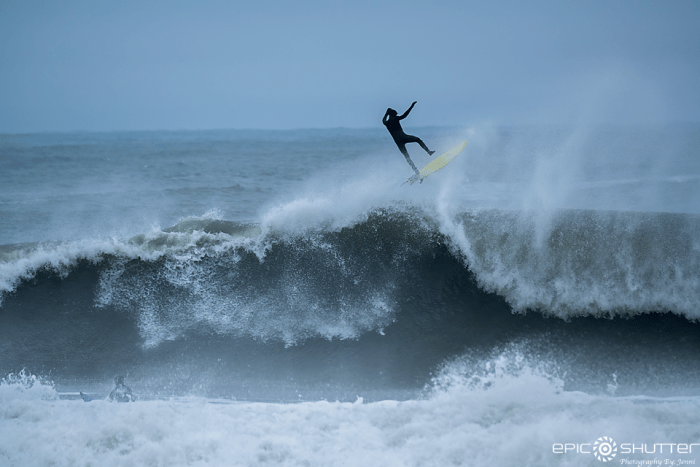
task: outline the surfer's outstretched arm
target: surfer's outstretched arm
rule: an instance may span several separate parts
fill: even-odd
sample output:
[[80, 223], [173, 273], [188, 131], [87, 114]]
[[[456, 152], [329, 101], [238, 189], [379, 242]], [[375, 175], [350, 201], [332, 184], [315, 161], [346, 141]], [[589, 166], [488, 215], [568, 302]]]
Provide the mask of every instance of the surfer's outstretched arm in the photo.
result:
[[418, 101], [414, 101], [405, 113], [398, 117], [399, 120], [404, 119], [410, 112], [417, 102]]

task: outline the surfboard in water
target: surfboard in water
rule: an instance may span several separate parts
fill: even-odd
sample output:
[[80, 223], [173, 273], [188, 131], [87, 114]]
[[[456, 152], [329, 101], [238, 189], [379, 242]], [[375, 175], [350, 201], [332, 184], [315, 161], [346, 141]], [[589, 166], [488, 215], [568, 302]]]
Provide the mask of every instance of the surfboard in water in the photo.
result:
[[405, 182], [406, 183], [412, 184], [423, 179], [434, 172], [439, 170], [444, 167], [462, 151], [466, 145], [467, 141], [465, 141], [454, 147], [440, 156], [436, 158], [420, 170], [418, 174], [414, 175]]

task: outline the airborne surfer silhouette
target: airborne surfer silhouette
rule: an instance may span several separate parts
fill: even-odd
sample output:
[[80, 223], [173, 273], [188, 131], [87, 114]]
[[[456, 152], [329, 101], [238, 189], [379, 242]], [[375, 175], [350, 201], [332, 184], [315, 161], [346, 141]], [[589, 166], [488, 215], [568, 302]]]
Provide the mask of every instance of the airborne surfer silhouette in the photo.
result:
[[416, 177], [419, 176], [419, 171], [411, 159], [406, 149], [405, 145], [408, 143], [417, 143], [431, 156], [435, 151], [428, 150], [428, 148], [421, 139], [415, 136], [406, 134], [401, 127], [400, 120], [405, 119], [418, 101], [414, 101], [405, 113], [399, 116], [396, 110], [388, 108], [384, 116], [382, 121], [393, 138], [399, 149], [406, 159], [408, 163], [412, 168], [416, 174]]

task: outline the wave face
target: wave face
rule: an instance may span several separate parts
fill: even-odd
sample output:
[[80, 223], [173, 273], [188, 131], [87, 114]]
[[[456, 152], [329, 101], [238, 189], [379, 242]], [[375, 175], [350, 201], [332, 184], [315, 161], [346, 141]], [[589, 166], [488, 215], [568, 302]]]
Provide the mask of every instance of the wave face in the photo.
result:
[[184, 221], [172, 228], [133, 237], [124, 243], [119, 241], [35, 246], [5, 252], [6, 261], [3, 265], [3, 286], [7, 294], [24, 282], [55, 275], [65, 279], [79, 271], [88, 271], [99, 278], [94, 291], [94, 305], [99, 308], [112, 306], [136, 317], [147, 347], [182, 335], [190, 329], [205, 328], [218, 334], [281, 340], [290, 345], [310, 336], [353, 338], [365, 331], [379, 329], [391, 323], [396, 302], [416, 275], [424, 256], [433, 253], [439, 234], [414, 216], [377, 210], [356, 226], [335, 231], [318, 230], [299, 235], [291, 235], [280, 232], [262, 234], [259, 226], [209, 219]]
[[414, 293], [426, 267], [440, 268], [443, 261], [462, 263], [464, 274], [473, 273], [476, 286], [503, 297], [516, 312], [536, 311], [566, 319], [584, 315], [631, 315], [672, 312], [693, 320], [700, 316], [700, 215], [563, 210], [543, 219], [534, 214], [496, 210], [464, 212], [442, 224], [422, 210], [406, 206], [375, 210], [348, 227], [310, 229], [301, 233], [264, 230], [259, 226], [212, 219], [188, 219], [171, 228], [118, 241], [33, 246], [4, 251], [3, 286], [6, 295], [24, 281], [34, 281], [37, 273], [66, 277], [83, 267], [100, 277], [93, 294], [95, 307], [113, 306], [136, 316], [147, 347], [172, 339], [192, 329], [205, 328], [218, 334], [281, 340], [290, 345], [309, 337], [354, 338], [366, 331], [381, 329], [394, 321], [398, 301]]
[[179, 225], [170, 231], [130, 240], [142, 249], [152, 251], [168, 245], [157, 260], [147, 261], [114, 258], [101, 274], [96, 300], [98, 306], [113, 305], [126, 310], [138, 310], [140, 326], [148, 346], [178, 336], [189, 329], [203, 327], [219, 334], [281, 340], [290, 345], [308, 337], [353, 338], [366, 331], [380, 329], [393, 322], [396, 303], [425, 254], [431, 251], [431, 238], [435, 233], [423, 229], [408, 217], [377, 211], [367, 220], [353, 227], [336, 231], [319, 230], [299, 235], [271, 233], [254, 238], [232, 239], [229, 234], [240, 227], [236, 224], [220, 222], [215, 225], [209, 222]]

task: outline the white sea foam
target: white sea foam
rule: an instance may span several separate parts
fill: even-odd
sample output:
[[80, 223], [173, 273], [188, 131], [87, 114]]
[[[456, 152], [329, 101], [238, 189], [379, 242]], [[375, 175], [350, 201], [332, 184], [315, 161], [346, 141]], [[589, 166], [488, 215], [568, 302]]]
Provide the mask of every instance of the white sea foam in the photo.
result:
[[[555, 445], [592, 444], [602, 436], [612, 437], [621, 449], [623, 443], [646, 444], [648, 452], [658, 443], [697, 443], [697, 427], [700, 422], [700, 399], [678, 399], [618, 398], [563, 391], [557, 379], [529, 366], [508, 351], [480, 364], [489, 371], [479, 373], [481, 385], [465, 373], [465, 364], [456, 361], [444, 367], [427, 399], [363, 403], [360, 394], [355, 404], [323, 401], [294, 404], [245, 403], [224, 403], [202, 399], [160, 400], [121, 404], [104, 401], [59, 400], [50, 385], [36, 381], [29, 390], [26, 381], [7, 379], [0, 384], [0, 462], [4, 465], [41, 466], [207, 465], [368, 466], [521, 465], [526, 466], [599, 465], [593, 454], [555, 453]], [[700, 453], [661, 455], [657, 445], [655, 454], [617, 454], [616, 462], [623, 458], [634, 460], [669, 459], [697, 460]]]

